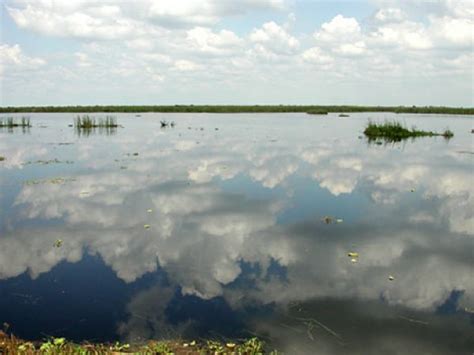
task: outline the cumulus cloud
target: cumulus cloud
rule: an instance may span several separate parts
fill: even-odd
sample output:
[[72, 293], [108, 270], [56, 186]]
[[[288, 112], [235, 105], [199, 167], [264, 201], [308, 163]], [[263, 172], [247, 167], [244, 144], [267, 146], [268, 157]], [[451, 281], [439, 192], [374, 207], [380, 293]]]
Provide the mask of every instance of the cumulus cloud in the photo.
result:
[[24, 54], [21, 47], [17, 44], [13, 45], [4, 44], [0, 44], [0, 75], [4, 74], [8, 71], [27, 71], [31, 70], [36, 69], [46, 64], [45, 60], [41, 58], [30, 57], [30, 56]]
[[[380, 104], [379, 99], [394, 100], [403, 104], [417, 96], [420, 103], [445, 104], [446, 97], [423, 96], [421, 92], [403, 95], [410, 90], [394, 90], [407, 78], [420, 85], [430, 86], [442, 79], [446, 86], [453, 87], [451, 101], [470, 103], [472, 99], [465, 93], [472, 83], [465, 78], [473, 71], [469, 61], [455, 58], [468, 58], [473, 41], [472, 3], [462, 1], [416, 2], [374, 1], [378, 8], [364, 20], [342, 13], [326, 19], [305, 32], [296, 31], [304, 17], [298, 17], [292, 4], [282, 0], [247, 0], [238, 4], [231, 1], [159, 1], [143, 0], [131, 2], [115, 1], [74, 1], [65, 3], [46, 1], [30, 1], [10, 0], [6, 5], [7, 13], [18, 27], [47, 37], [79, 40], [80, 46], [71, 52], [60, 53], [43, 65], [30, 65], [29, 79], [38, 84], [29, 86], [31, 100], [46, 101], [44, 87], [60, 87], [57, 91], [69, 93], [65, 101], [78, 97], [83, 101], [98, 100], [105, 94], [94, 84], [107, 81], [111, 83], [106, 96], [115, 101], [140, 90], [147, 94], [135, 99], [143, 104], [143, 98], [159, 97], [174, 103], [178, 96], [191, 103], [197, 97], [213, 98], [217, 101], [229, 102], [260, 99], [251, 92], [258, 89], [264, 102], [280, 100], [293, 94], [300, 102], [313, 100], [314, 96], [302, 89], [310, 83], [330, 88], [336, 80], [345, 79], [349, 84], [347, 88], [364, 85], [358, 92], [331, 89], [320, 92], [322, 101], [340, 97], [343, 103], [363, 96], [363, 103]], [[242, 21], [244, 15], [256, 14], [262, 11], [267, 15], [265, 22], [236, 27], [231, 21]], [[4, 95], [5, 102], [22, 101], [17, 95], [25, 85], [23, 81], [6, 83], [13, 89]], [[381, 90], [369, 89], [374, 82], [383, 83], [384, 88], [394, 95], [380, 95]], [[272, 14], [287, 14], [287, 23], [279, 23]], [[53, 72], [60, 72], [66, 80], [56, 81]], [[283, 97], [282, 92], [293, 85], [295, 90]], [[123, 80], [127, 80], [128, 94], [123, 94]], [[46, 59], [32, 58], [38, 63]]]
[[263, 24], [261, 28], [254, 29], [250, 35], [250, 39], [255, 45], [256, 51], [266, 56], [277, 54], [290, 54], [300, 47], [299, 41], [288, 33], [285, 29], [274, 22], [268, 22]]

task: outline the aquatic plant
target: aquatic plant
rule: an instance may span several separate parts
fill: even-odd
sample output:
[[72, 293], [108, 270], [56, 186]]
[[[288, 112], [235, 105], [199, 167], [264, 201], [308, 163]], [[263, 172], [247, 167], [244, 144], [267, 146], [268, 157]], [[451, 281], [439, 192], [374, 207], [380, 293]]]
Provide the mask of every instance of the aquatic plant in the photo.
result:
[[107, 116], [104, 118], [99, 118], [98, 120], [88, 115], [81, 116], [77, 116], [74, 123], [75, 127], [81, 129], [104, 128], [117, 128], [118, 126], [115, 116]]
[[448, 128], [444, 133], [439, 133], [431, 131], [425, 131], [416, 129], [416, 126], [409, 129], [404, 126], [399, 122], [394, 121], [392, 122], [376, 123], [369, 121], [369, 122], [364, 131], [364, 134], [371, 140], [382, 139], [386, 141], [390, 141], [394, 142], [403, 140], [404, 139], [420, 137], [442, 136], [449, 139], [454, 135]]
[[[171, 354], [212, 354], [216, 353], [221, 354], [250, 354], [254, 355], [266, 353], [263, 342], [257, 338], [252, 338], [239, 343], [222, 343], [218, 341], [207, 341], [200, 343], [194, 340], [190, 342], [185, 342], [177, 340], [167, 340], [159, 341], [151, 340], [146, 343], [134, 344], [116, 342], [114, 343], [85, 343], [79, 344], [70, 342], [64, 338], [49, 338], [39, 342], [26, 341], [0, 331], [0, 354], [118, 354]], [[269, 354], [278, 354], [274, 351]]]
[[20, 122], [16, 121], [13, 117], [9, 117], [5, 118], [0, 118], [0, 128], [14, 128], [18, 127], [27, 128], [31, 127], [30, 118], [28, 117], [21, 117], [21, 118]]

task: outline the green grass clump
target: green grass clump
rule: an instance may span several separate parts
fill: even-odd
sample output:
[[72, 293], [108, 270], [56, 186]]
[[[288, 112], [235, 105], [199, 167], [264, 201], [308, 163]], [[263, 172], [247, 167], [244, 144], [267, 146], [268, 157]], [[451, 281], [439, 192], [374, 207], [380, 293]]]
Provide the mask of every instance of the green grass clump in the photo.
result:
[[76, 128], [82, 129], [105, 128], [117, 128], [118, 126], [115, 116], [107, 116], [104, 118], [99, 118], [98, 120], [88, 115], [81, 116], [77, 116], [74, 123]]
[[8, 117], [6, 118], [0, 118], [0, 128], [14, 128], [18, 127], [27, 128], [31, 127], [30, 118], [26, 117], [22, 117], [20, 121], [16, 121], [13, 117]]
[[403, 126], [401, 123], [393, 121], [394, 122], [389, 122], [379, 123], [369, 122], [364, 131], [364, 134], [371, 140], [375, 140], [380, 138], [386, 141], [391, 141], [395, 142], [410, 138], [423, 137], [442, 136], [448, 139], [454, 136], [453, 132], [448, 129], [442, 133], [438, 133], [430, 131], [417, 130], [415, 126], [410, 129]]

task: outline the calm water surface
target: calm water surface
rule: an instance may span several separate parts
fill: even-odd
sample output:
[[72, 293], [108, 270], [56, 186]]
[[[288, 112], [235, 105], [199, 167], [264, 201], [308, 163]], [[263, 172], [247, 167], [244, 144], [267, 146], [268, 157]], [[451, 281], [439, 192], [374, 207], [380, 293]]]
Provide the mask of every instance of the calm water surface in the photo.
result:
[[[472, 354], [474, 350], [474, 154], [473, 116], [405, 115], [362, 113], [346, 118], [289, 114], [141, 114], [115, 114], [121, 127], [114, 132], [98, 131], [77, 133], [71, 126], [74, 114], [31, 114], [32, 129], [0, 130], [0, 155], [7, 159], [0, 163], [0, 323], [8, 323], [10, 332], [30, 340], [60, 335], [78, 341], [138, 341], [150, 338], [235, 339], [259, 336], [273, 347], [290, 354]], [[370, 144], [360, 135], [369, 118], [376, 121], [396, 118], [409, 126], [440, 131], [448, 127], [456, 134], [449, 142], [439, 137], [394, 144]], [[177, 122], [175, 128], [160, 129], [160, 118]]]

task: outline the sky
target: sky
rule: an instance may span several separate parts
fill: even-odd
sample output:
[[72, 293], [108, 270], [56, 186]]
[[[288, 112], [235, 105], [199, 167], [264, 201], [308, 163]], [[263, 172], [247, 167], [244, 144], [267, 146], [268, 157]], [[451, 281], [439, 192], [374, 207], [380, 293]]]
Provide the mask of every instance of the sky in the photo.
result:
[[311, 0], [77, 0], [0, 0], [0, 106], [50, 105], [143, 104], [303, 104], [411, 105], [474, 106], [474, 1], [468, 0]]

